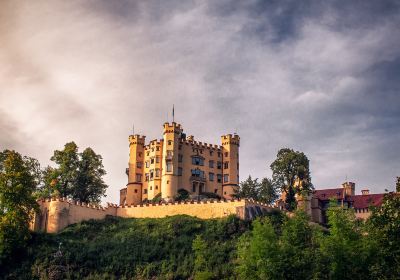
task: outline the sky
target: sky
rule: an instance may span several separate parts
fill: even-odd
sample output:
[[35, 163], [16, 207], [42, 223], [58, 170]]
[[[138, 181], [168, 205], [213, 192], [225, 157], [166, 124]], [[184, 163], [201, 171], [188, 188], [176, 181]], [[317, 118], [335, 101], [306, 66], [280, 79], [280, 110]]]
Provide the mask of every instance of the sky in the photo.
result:
[[348, 180], [356, 183], [356, 193], [366, 187], [373, 193], [394, 190], [395, 177], [400, 175], [400, 1], [284, 1], [225, 0], [213, 1], [155, 1], [101, 0], [37, 1], [1, 0], [0, 5], [0, 149], [14, 149], [21, 153], [38, 159], [43, 167], [51, 163], [50, 158], [56, 149], [62, 149], [66, 142], [75, 141], [81, 150], [89, 146], [102, 156], [107, 173], [105, 180], [109, 187], [104, 201], [118, 202], [120, 189], [127, 184], [128, 138], [134, 124], [136, 133], [146, 135], [148, 141], [162, 137], [162, 123], [171, 120], [172, 103], [175, 105], [175, 120], [182, 124], [186, 133], [194, 135], [198, 141], [220, 145], [220, 135], [237, 132], [241, 136], [240, 157], [240, 175], [243, 180], [250, 174], [258, 178], [271, 176], [270, 166], [280, 148], [287, 147], [303, 152], [309, 157], [312, 180], [315, 188], [333, 188]]

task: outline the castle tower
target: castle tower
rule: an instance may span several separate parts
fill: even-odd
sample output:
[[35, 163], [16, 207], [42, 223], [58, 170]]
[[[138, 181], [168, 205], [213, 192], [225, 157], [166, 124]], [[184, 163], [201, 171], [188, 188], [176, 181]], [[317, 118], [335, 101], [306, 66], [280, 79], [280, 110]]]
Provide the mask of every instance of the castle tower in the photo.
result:
[[181, 125], [174, 122], [170, 123], [165, 123], [163, 127], [163, 148], [162, 155], [163, 153], [162, 166], [161, 195], [164, 200], [168, 201], [172, 201], [177, 193], [178, 187], [178, 154], [179, 140], [181, 136], [182, 130]]
[[224, 198], [231, 199], [233, 194], [235, 193], [235, 189], [237, 189], [239, 184], [239, 154], [240, 136], [236, 135], [229, 134], [221, 136], [223, 161], [222, 166], [222, 174], [223, 178], [222, 185], [223, 192], [222, 193]]
[[125, 204], [129, 205], [134, 204], [136, 205], [142, 203], [142, 185], [143, 179], [142, 177], [144, 165], [143, 166], [144, 154], [144, 150], [145, 136], [135, 135], [130, 135], [129, 138], [130, 153], [129, 158], [129, 167], [127, 171], [128, 177], [128, 182], [126, 192], [126, 199]]
[[344, 187], [344, 192], [345, 196], [354, 196], [355, 194], [355, 183], [351, 182], [346, 182], [342, 184], [343, 189]]

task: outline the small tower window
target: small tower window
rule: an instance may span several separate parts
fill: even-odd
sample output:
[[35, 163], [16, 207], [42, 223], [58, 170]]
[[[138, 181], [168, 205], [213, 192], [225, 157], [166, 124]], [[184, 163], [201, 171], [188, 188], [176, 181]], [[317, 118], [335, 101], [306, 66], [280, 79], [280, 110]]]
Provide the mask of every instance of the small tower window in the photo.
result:
[[224, 176], [224, 181], [225, 183], [229, 181], [229, 176], [230, 175], [226, 174]]
[[224, 162], [224, 169], [228, 169], [229, 167], [229, 162]]
[[147, 194], [147, 189], [144, 189], [143, 193], [146, 194]]
[[228, 157], [229, 153], [228, 155], [228, 152], [225, 152], [224, 156], [227, 157]]
[[136, 193], [139, 191], [136, 189], [133, 191]]
[[168, 140], [168, 145], [172, 145], [172, 141], [170, 140]]
[[214, 168], [214, 160], [210, 160], [209, 163], [209, 168]]
[[222, 169], [222, 164], [219, 160], [217, 163], [217, 169]]

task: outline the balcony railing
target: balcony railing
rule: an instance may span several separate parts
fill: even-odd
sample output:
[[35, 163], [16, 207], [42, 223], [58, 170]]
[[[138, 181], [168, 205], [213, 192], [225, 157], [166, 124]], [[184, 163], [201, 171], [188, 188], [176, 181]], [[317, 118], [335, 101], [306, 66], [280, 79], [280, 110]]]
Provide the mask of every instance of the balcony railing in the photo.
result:
[[206, 181], [206, 178], [204, 177], [195, 176], [191, 176], [190, 179], [191, 181], [195, 181], [204, 182]]

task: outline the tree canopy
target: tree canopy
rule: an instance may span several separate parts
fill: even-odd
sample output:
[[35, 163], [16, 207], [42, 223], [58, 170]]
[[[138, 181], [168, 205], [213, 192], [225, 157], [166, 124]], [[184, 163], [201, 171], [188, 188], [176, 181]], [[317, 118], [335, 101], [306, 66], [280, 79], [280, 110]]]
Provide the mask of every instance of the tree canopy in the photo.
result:
[[14, 255], [17, 251], [25, 246], [30, 234], [28, 229], [28, 225], [33, 213], [32, 210], [37, 210], [38, 206], [34, 196], [34, 192], [38, 183], [37, 172], [37, 168], [38, 164], [36, 160], [28, 157], [22, 157], [18, 152], [7, 150], [2, 151], [4, 152], [0, 152], [0, 265], [5, 259]]
[[47, 167], [44, 171], [44, 186], [41, 193], [46, 196], [57, 196], [66, 197], [86, 203], [99, 203], [107, 188], [103, 178], [106, 173], [102, 161], [102, 157], [94, 152], [91, 148], [87, 148], [80, 154], [77, 146], [74, 142], [70, 142], [65, 145], [63, 150], [56, 150], [51, 158], [52, 161], [56, 163], [56, 167]]
[[263, 178], [259, 183], [258, 178], [254, 179], [250, 176], [244, 181], [240, 183], [239, 188], [235, 192], [234, 196], [237, 198], [250, 198], [264, 203], [271, 204], [279, 197], [276, 190], [272, 183], [272, 181], [268, 178]]
[[286, 194], [286, 207], [288, 210], [292, 210], [296, 208], [296, 204], [295, 195], [303, 192], [312, 190], [313, 186], [311, 182], [311, 178], [309, 166], [309, 161], [307, 157], [304, 153], [287, 148], [283, 148], [278, 151], [276, 160], [270, 165], [272, 172], [272, 182], [275, 187]]

